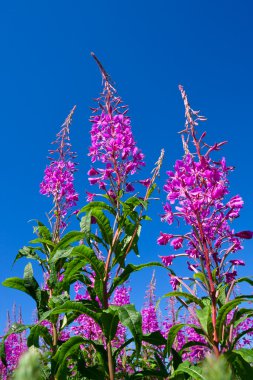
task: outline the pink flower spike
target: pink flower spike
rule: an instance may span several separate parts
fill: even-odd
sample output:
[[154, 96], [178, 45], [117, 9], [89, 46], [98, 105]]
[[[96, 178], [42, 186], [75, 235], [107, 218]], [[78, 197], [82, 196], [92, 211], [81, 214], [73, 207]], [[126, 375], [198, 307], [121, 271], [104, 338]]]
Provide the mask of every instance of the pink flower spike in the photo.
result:
[[181, 248], [183, 243], [183, 239], [182, 237], [178, 237], [180, 238], [173, 239], [170, 244], [175, 250], [177, 250]]
[[176, 257], [173, 255], [169, 255], [171, 256], [160, 256], [161, 259], [163, 264], [166, 266], [168, 266], [172, 265], [173, 259]]

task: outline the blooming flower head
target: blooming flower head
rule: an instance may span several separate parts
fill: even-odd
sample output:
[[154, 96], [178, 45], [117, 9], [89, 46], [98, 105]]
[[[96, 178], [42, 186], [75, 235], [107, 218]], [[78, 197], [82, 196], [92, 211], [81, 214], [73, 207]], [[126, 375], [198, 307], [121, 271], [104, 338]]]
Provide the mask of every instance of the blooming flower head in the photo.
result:
[[[132, 133], [131, 120], [127, 113], [127, 107], [122, 104], [121, 98], [116, 95], [116, 90], [112, 85], [107, 74], [98, 59], [92, 54], [100, 69], [104, 83], [104, 87], [101, 96], [98, 101], [100, 107], [93, 109], [94, 115], [91, 116], [90, 120], [92, 124], [91, 133], [91, 144], [89, 152], [93, 166], [88, 172], [90, 185], [97, 185], [108, 193], [111, 189], [118, 191], [122, 189], [128, 191], [135, 190], [129, 180], [129, 176], [135, 174], [137, 170], [144, 166], [144, 155], [137, 147]], [[148, 186], [150, 180], [143, 180], [143, 185]], [[96, 162], [98, 167], [93, 167]]]
[[74, 162], [75, 155], [71, 150], [71, 145], [69, 141], [69, 128], [75, 108], [74, 107], [66, 119], [60, 131], [57, 135], [57, 139], [52, 143], [56, 145], [56, 150], [49, 150], [51, 163], [46, 167], [43, 180], [40, 185], [40, 193], [53, 198], [53, 209], [51, 210], [52, 218], [55, 218], [55, 232], [58, 231], [66, 226], [66, 218], [71, 208], [75, 206], [78, 199], [78, 195], [75, 190], [73, 185], [74, 177], [74, 173], [76, 170], [76, 165]]
[[[252, 239], [253, 231], [243, 231], [235, 233], [231, 228], [230, 223], [237, 218], [244, 203], [240, 195], [236, 195], [227, 200], [226, 198], [229, 192], [229, 185], [228, 174], [234, 169], [228, 166], [224, 157], [214, 161], [211, 156], [212, 152], [219, 149], [226, 142], [216, 143], [212, 147], [203, 142], [206, 132], [202, 133], [201, 138], [197, 137], [196, 127], [200, 121], [205, 121], [204, 117], [199, 115], [199, 111], [193, 111], [190, 107], [186, 94], [181, 85], [180, 89], [184, 103], [186, 119], [185, 128], [181, 133], [184, 151], [184, 157], [176, 161], [173, 170], [167, 172], [167, 178], [164, 189], [167, 194], [167, 200], [161, 220], [171, 225], [175, 219], [183, 221], [190, 229], [186, 234], [171, 240], [168, 238], [169, 234], [161, 232], [157, 240], [158, 245], [166, 245], [169, 240], [172, 248], [177, 251], [185, 245], [185, 252], [189, 258], [199, 265], [199, 259], [204, 265], [209, 275], [214, 268], [220, 266], [216, 272], [218, 283], [224, 279], [229, 283], [236, 275], [236, 271], [231, 271], [231, 265], [243, 265], [240, 260], [229, 262], [221, 258], [242, 249], [241, 239]], [[190, 261], [188, 268], [192, 270], [195, 268]]]
[[143, 333], [145, 334], [153, 332], [159, 330], [159, 326], [158, 322], [157, 313], [155, 305], [155, 291], [156, 283], [154, 273], [153, 274], [152, 278], [146, 293], [146, 301], [143, 308], [141, 312], [142, 316], [142, 325]]

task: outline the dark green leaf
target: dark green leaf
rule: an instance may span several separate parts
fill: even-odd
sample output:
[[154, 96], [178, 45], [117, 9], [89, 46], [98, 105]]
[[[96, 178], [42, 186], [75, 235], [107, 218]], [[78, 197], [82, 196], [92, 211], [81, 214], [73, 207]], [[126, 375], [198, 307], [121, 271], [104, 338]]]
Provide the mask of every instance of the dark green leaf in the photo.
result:
[[201, 299], [196, 297], [191, 294], [183, 292], [177, 291], [173, 291], [175, 292], [170, 292], [164, 295], [163, 298], [166, 297], [179, 297], [186, 298], [189, 303], [194, 303], [202, 308], [205, 306], [202, 300]]
[[244, 300], [240, 299], [235, 299], [233, 300], [228, 302], [220, 308], [220, 309], [217, 316], [216, 324], [216, 328], [218, 335], [219, 339], [221, 339], [222, 335], [222, 329], [224, 325], [224, 323], [229, 312], [235, 308], [237, 306]]
[[106, 203], [101, 201], [93, 201], [95, 202], [91, 202], [79, 210], [78, 215], [85, 212], [86, 213], [94, 209], [102, 210], [106, 210], [110, 212], [111, 214], [115, 216], [116, 214], [116, 212], [113, 207], [112, 207]]
[[47, 327], [40, 325], [36, 325], [31, 328], [30, 333], [27, 339], [27, 343], [28, 347], [34, 346], [39, 348], [40, 347], [39, 340], [40, 337], [44, 339], [45, 343], [52, 347], [52, 338], [51, 334], [47, 328]]
[[144, 334], [142, 338], [142, 340], [150, 344], [157, 346], [166, 345], [166, 340], [161, 333], [160, 330], [147, 334]]

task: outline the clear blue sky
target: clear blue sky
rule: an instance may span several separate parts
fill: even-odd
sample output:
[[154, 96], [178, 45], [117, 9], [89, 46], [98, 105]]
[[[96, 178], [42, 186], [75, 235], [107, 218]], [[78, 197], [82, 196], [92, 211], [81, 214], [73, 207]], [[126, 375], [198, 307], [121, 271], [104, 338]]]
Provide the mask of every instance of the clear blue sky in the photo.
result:
[[[85, 0], [13, 0], [1, 2], [0, 21], [0, 43], [1, 49], [0, 72], [1, 144], [1, 176], [0, 281], [10, 276], [21, 276], [25, 261], [20, 261], [11, 270], [11, 265], [18, 250], [33, 237], [31, 219], [37, 218], [45, 221], [45, 212], [51, 208], [48, 200], [39, 194], [39, 184], [42, 178], [48, 149], [59, 127], [73, 105], [78, 104], [72, 128], [72, 143], [79, 156], [78, 188], [83, 204], [88, 186], [86, 172], [90, 166], [87, 151], [89, 143], [89, 108], [100, 91], [101, 79], [97, 68], [90, 56], [90, 50], [95, 52], [115, 81], [119, 93], [129, 105], [135, 137], [146, 156], [147, 168], [143, 177], [147, 177], [163, 146], [167, 153], [162, 173], [172, 167], [174, 161], [183, 154], [178, 133], [184, 122], [184, 109], [177, 86], [183, 84], [188, 93], [192, 108], [201, 110], [208, 118], [206, 125], [209, 142], [230, 140], [223, 152], [229, 164], [237, 167], [231, 178], [231, 195], [241, 194], [246, 202], [241, 217], [236, 223], [236, 229], [253, 229], [252, 143], [253, 31], [252, 17], [253, 6], [251, 1], [211, 1], [130, 0], [126, 1]], [[159, 231], [166, 228], [159, 221], [159, 213], [163, 212], [158, 201], [152, 209], [153, 223], [144, 227], [140, 263], [157, 259], [157, 255], [166, 254], [166, 249], [155, 245]], [[11, 309], [13, 301], [22, 306], [25, 321], [29, 322], [34, 304], [19, 292], [0, 287], [1, 304], [0, 327], [5, 324], [6, 309]], [[132, 284], [134, 300], [140, 308], [151, 273], [147, 270], [140, 277], [135, 276]], [[243, 273], [252, 274], [253, 243], [248, 242], [242, 257], [247, 257], [248, 266]], [[158, 280], [159, 295], [170, 289], [166, 275], [160, 274]], [[166, 177], [164, 173], [161, 178], [161, 186]], [[174, 269], [180, 270], [180, 262]]]

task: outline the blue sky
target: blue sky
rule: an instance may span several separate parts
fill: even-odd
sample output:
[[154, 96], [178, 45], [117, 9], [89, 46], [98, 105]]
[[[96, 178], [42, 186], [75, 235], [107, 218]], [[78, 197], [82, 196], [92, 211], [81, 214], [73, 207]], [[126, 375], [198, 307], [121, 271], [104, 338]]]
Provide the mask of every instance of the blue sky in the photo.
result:
[[[147, 176], [158, 156], [161, 148], [165, 148], [166, 154], [160, 185], [165, 181], [165, 171], [172, 168], [173, 162], [183, 154], [178, 133], [184, 122], [184, 110], [177, 84], [183, 84], [188, 94], [192, 107], [200, 110], [208, 119], [206, 125], [208, 142], [228, 140], [229, 144], [222, 150], [229, 164], [235, 166], [236, 170], [231, 176], [231, 195], [241, 194], [246, 203], [240, 218], [234, 226], [238, 229], [253, 229], [252, 144], [253, 31], [252, 20], [253, 4], [248, 0], [240, 4], [236, 1], [186, 1], [151, 0], [105, 1], [62, 0], [24, 1], [13, 0], [1, 3], [0, 22], [1, 57], [0, 64], [1, 147], [0, 153], [2, 165], [1, 176], [0, 280], [13, 276], [21, 276], [26, 261], [20, 261], [11, 270], [11, 265], [18, 250], [33, 238], [31, 218], [45, 220], [45, 212], [51, 208], [48, 200], [39, 194], [39, 186], [47, 160], [47, 152], [60, 126], [73, 105], [77, 105], [71, 133], [73, 148], [78, 153], [79, 167], [77, 186], [84, 204], [85, 190], [89, 189], [86, 173], [90, 166], [87, 154], [89, 143], [89, 109], [101, 88], [101, 79], [97, 68], [90, 56], [90, 51], [94, 51], [114, 80], [119, 93], [130, 107], [133, 129], [138, 145], [145, 152], [147, 165], [143, 177]], [[156, 245], [156, 239], [160, 231], [166, 227], [159, 222], [159, 214], [163, 211], [158, 201], [152, 208], [153, 224], [144, 226], [140, 263], [155, 259], [168, 251]], [[0, 326], [4, 326], [7, 309], [11, 309], [14, 302], [22, 306], [25, 321], [29, 323], [34, 303], [17, 291], [0, 287], [1, 303]], [[133, 300], [140, 307], [152, 272], [146, 271], [132, 279]], [[242, 257], [247, 258], [248, 265], [244, 270], [244, 274], [252, 274], [253, 243], [247, 242]], [[158, 295], [170, 290], [166, 274], [161, 274], [157, 281]], [[180, 264], [176, 264], [174, 270], [180, 270]], [[163, 202], [166, 196], [161, 193]]]

